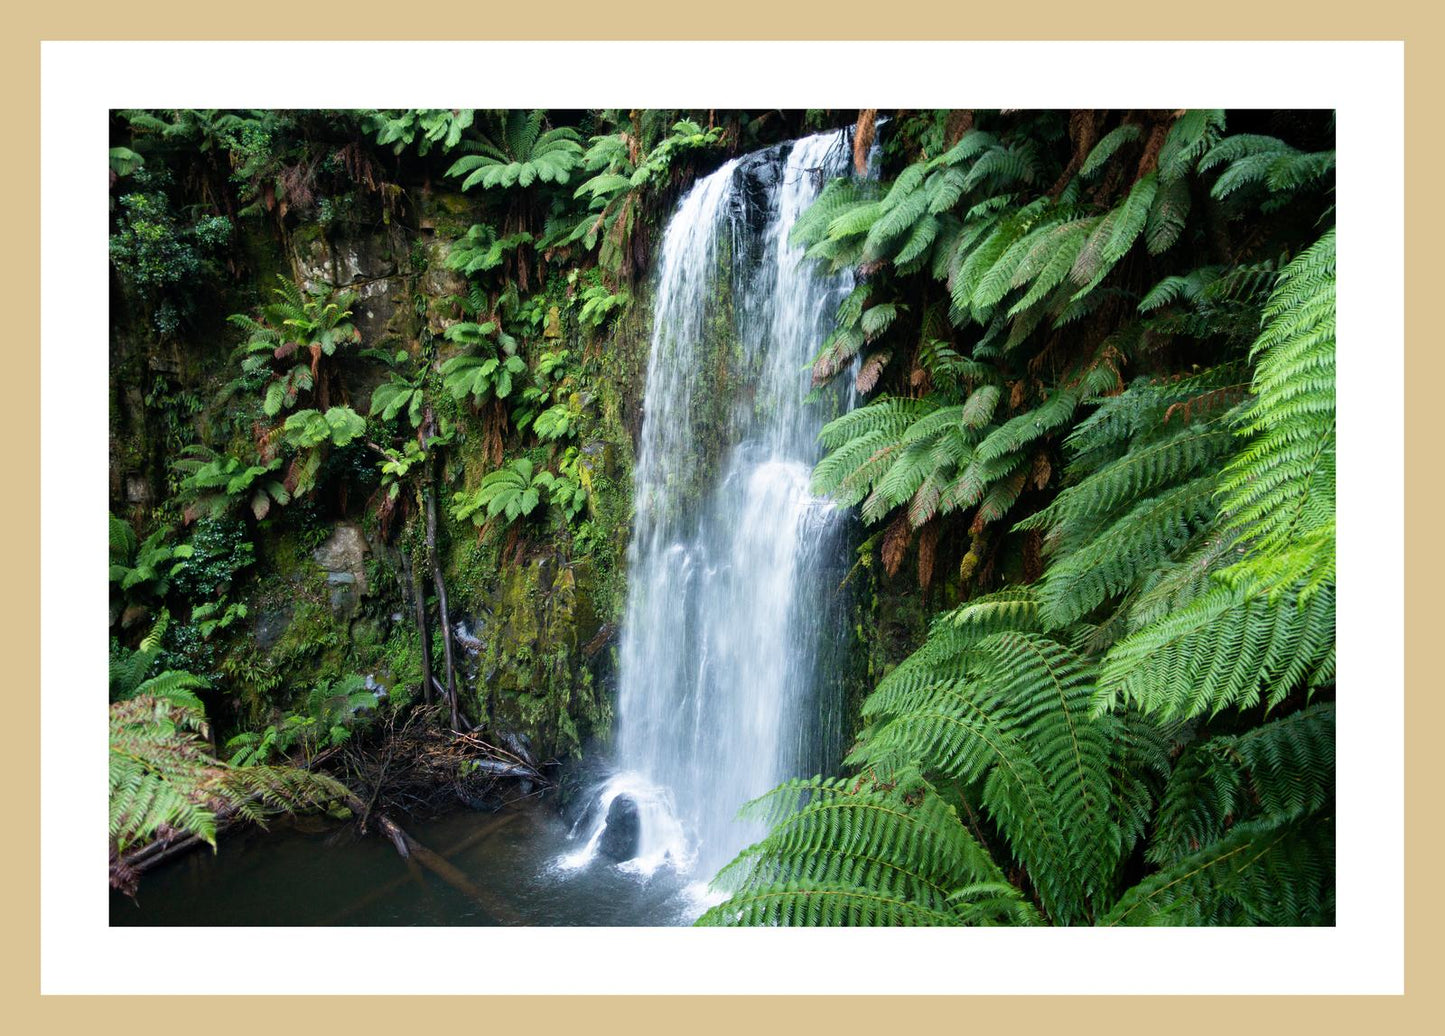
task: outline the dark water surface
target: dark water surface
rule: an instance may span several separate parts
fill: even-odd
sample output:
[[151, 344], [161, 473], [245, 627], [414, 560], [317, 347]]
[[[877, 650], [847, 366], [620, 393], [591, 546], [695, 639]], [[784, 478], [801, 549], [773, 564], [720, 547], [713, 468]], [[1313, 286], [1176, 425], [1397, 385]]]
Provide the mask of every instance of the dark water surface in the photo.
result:
[[471, 925], [688, 925], [702, 909], [684, 878], [665, 868], [644, 879], [601, 858], [570, 872], [557, 865], [559, 858], [578, 849], [567, 824], [550, 803], [533, 800], [512, 805], [497, 813], [459, 812], [430, 822], [404, 822], [408, 834], [456, 867], [482, 894], [478, 902], [416, 863], [403, 860], [384, 836], [356, 837], [354, 827], [306, 818], [273, 823], [270, 831], [236, 830], [219, 836], [220, 853], [194, 850], [143, 875], [136, 901], [112, 892], [109, 917], [112, 925], [270, 926], [299, 925], [418, 926]]

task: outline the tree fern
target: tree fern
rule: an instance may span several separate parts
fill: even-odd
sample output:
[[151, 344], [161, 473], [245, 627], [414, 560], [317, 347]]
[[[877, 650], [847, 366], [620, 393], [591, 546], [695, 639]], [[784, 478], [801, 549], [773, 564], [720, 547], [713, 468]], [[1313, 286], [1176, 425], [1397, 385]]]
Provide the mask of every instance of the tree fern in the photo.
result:
[[485, 189], [497, 188], [530, 187], [534, 182], [566, 184], [575, 170], [581, 165], [584, 152], [578, 135], [574, 129], [564, 126], [542, 131], [545, 113], [539, 110], [528, 112], [517, 110], [509, 112], [496, 138], [485, 137], [476, 145], [477, 153], [462, 156], [448, 168], [446, 176], [461, 178], [461, 190], [467, 190], [479, 184]]
[[1246, 557], [1216, 575], [1221, 585], [1184, 609], [1134, 633], [1111, 652], [1101, 677], [1101, 706], [1122, 695], [1162, 714], [1196, 714], [1234, 704], [1276, 703], [1295, 686], [1316, 687], [1333, 681], [1334, 609], [1334, 234], [1330, 231], [1283, 270], [1265, 309], [1265, 328], [1251, 353], [1259, 360], [1254, 380], [1255, 397], [1241, 420], [1241, 434], [1251, 437], [1248, 446], [1225, 467], [1218, 494], [1225, 509], [1224, 531], [1233, 535]]
[[1018, 415], [991, 431], [980, 443], [976, 452], [976, 458], [981, 463], [998, 459], [1009, 453], [1016, 453], [1032, 442], [1067, 423], [1078, 405], [1078, 395], [1066, 388], [1055, 392], [1037, 408]]
[[[959, 567], [962, 604], [934, 620], [922, 645], [880, 681], [861, 709], [864, 726], [844, 765], [855, 775], [813, 790], [781, 789], [772, 832], [726, 872], [733, 898], [708, 914], [707, 923], [1329, 923], [1333, 916], [1334, 462], [1333, 231], [1297, 255], [1299, 228], [1326, 222], [1333, 155], [1272, 138], [1225, 135], [1225, 112], [1131, 113], [1111, 126], [1096, 113], [974, 113], [983, 125], [901, 167], [890, 185], [836, 183], [799, 225], [810, 255], [862, 270], [814, 373], [821, 382], [861, 355], [881, 397], [826, 426], [813, 484], [874, 523], [888, 522], [885, 563], [911, 525], [940, 531], [930, 550], [962, 531], [948, 516], [963, 511], [972, 542]], [[939, 861], [920, 885], [907, 826], [846, 824], [806, 808], [831, 796], [892, 794], [895, 778], [908, 807], [943, 821], [926, 796], [934, 794], [972, 841], [948, 849], [968, 862]], [[985, 525], [1027, 505], [1036, 509], [1003, 533], [985, 534]], [[902, 301], [911, 308], [862, 328], [865, 310]], [[979, 594], [1000, 577], [1034, 582]], [[1001, 874], [985, 874], [976, 852], [985, 853]], [[970, 903], [983, 915], [948, 912]]]
[[1234, 823], [1261, 817], [1277, 822], [1299, 819], [1327, 807], [1334, 801], [1335, 711], [1332, 703], [1316, 704], [1238, 735], [1223, 735], [1190, 745], [1176, 764], [1164, 793], [1147, 858], [1158, 865], [1176, 862], [1221, 837]]
[[960, 655], [962, 678], [922, 685], [911, 679], [886, 679], [865, 705], [864, 716], [875, 724], [848, 762], [886, 772], [922, 764], [929, 772], [982, 786], [982, 804], [1007, 835], [1009, 843], [1036, 883], [1047, 914], [1064, 924], [1086, 913], [1104, 889], [1112, 864], [1110, 846], [1118, 849], [1118, 832], [1108, 811], [1111, 794], [1107, 724], [1087, 722], [1087, 707], [1092, 688], [1090, 668], [1063, 646], [1045, 637], [1010, 632], [988, 635]]
[[1008, 310], [1008, 316], [1014, 316], [1045, 300], [1072, 272], [1081, 253], [1100, 223], [1096, 218], [1086, 218], [1067, 222], [1053, 229], [1024, 256], [1010, 283], [1013, 288], [1028, 286], [1028, 290]]
[[109, 534], [110, 556], [109, 579], [127, 597], [138, 590], [154, 597], [163, 597], [169, 588], [171, 579], [186, 567], [187, 560], [193, 555], [193, 548], [187, 544], [170, 545], [164, 542], [172, 530], [163, 526], [157, 529], [143, 541], [139, 540], [129, 523], [112, 515], [109, 519]]
[[1181, 178], [1187, 174], [1219, 138], [1225, 127], [1225, 113], [1221, 110], [1191, 109], [1181, 113], [1172, 123], [1160, 149], [1157, 164], [1161, 178], [1167, 181]]
[[170, 613], [163, 608], [156, 621], [134, 650], [113, 650], [109, 671], [109, 692], [112, 702], [145, 697], [162, 700], [174, 706], [192, 711], [199, 717], [204, 718], [204, 707], [196, 692], [211, 687], [206, 679], [184, 670], [167, 669], [157, 673], [153, 672], [160, 660], [164, 636], [170, 624]]
[[1185, 229], [1192, 205], [1191, 191], [1188, 181], [1182, 178], [1161, 180], [1148, 214], [1145, 229], [1146, 247], [1151, 255], [1160, 255], [1167, 251], [1179, 240]]
[[1050, 528], [1051, 543], [1076, 549], [1099, 529], [1098, 517], [1117, 513], [1122, 506], [1148, 496], [1181, 481], [1208, 471], [1230, 452], [1234, 442], [1231, 428], [1221, 420], [1181, 427], [1177, 434], [1124, 453], [1075, 485], [1064, 489], [1049, 506], [1019, 524], [1022, 528]]
[[1094, 289], [1131, 248], [1144, 230], [1158, 189], [1157, 175], [1151, 172], [1135, 183], [1126, 197], [1096, 225], [1080, 249], [1067, 275], [1078, 289], [1072, 298], [1077, 299]]
[[1141, 129], [1137, 124], [1125, 123], [1115, 128], [1103, 136], [1093, 147], [1088, 156], [1079, 168], [1079, 175], [1087, 179], [1092, 177], [1107, 164], [1112, 157], [1125, 145], [1138, 141], [1141, 135]]
[[1274, 137], [1249, 134], [1235, 134], [1224, 139], [1212, 147], [1199, 163], [1199, 171], [1221, 170], [1211, 189], [1211, 195], [1217, 199], [1223, 199], [1240, 190], [1256, 185], [1266, 187], [1275, 197], [1293, 191], [1321, 179], [1334, 169], [1335, 151], [1306, 154]]
[[1041, 606], [1048, 622], [1061, 626], [1078, 620], [1112, 596], [1124, 593], [1154, 569], [1177, 556], [1212, 519], [1215, 476], [1211, 473], [1174, 485], [1137, 503], [1077, 548], [1061, 554], [1050, 565], [1040, 588]]

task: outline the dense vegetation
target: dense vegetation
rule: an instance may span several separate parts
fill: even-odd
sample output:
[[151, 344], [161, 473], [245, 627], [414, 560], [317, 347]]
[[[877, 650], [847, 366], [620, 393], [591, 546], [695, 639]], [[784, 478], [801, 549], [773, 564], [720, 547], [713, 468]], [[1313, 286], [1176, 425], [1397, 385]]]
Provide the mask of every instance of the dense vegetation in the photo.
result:
[[722, 875], [733, 894], [704, 923], [1053, 924], [1332, 924], [1334, 909], [1334, 246], [1330, 117], [1194, 111], [973, 114], [914, 121], [917, 149], [889, 184], [852, 179], [833, 182], [795, 230], [815, 258], [865, 272], [814, 372], [821, 383], [853, 364], [859, 389], [887, 389], [827, 427], [815, 486], [861, 508], [891, 573], [916, 541], [918, 583], [925, 589], [943, 564], [956, 564], [960, 603], [937, 617], [923, 646], [882, 680], [866, 702], [847, 777], [789, 783], [753, 805], [773, 829]]
[[[652, 236], [697, 169], [823, 123], [826, 112], [115, 111], [111, 147], [111, 398], [112, 878], [133, 888], [123, 857], [134, 845], [187, 832], [213, 842], [217, 822], [255, 814], [254, 801], [222, 793], [269, 778], [268, 805], [345, 809], [343, 789], [267, 767], [327, 768], [378, 808], [415, 809], [420, 790], [399, 789], [382, 743], [421, 712], [440, 730], [486, 732], [489, 750], [537, 775], [609, 728], [610, 641], [619, 617], [646, 313], [643, 305]], [[475, 766], [443, 782], [469, 803], [486, 790]], [[183, 772], [160, 762], [179, 751], [196, 764]]]
[[[620, 610], [651, 263], [659, 229], [680, 189], [730, 155], [823, 126], [854, 124], [855, 173], [830, 182], [793, 231], [813, 262], [855, 271], [856, 282], [812, 368], [815, 385], [851, 378], [862, 402], [826, 427], [814, 488], [855, 508], [866, 530], [856, 571], [867, 585], [857, 647], [869, 673], [845, 774], [789, 783], [750, 806], [772, 829], [719, 877], [732, 897], [703, 917], [704, 924], [1330, 924], [1334, 915], [1334, 122], [1329, 112], [1139, 111], [691, 112], [411, 110], [326, 112], [123, 111], [112, 115], [111, 880], [132, 889], [134, 846], [187, 831], [214, 844], [217, 820], [389, 799], [366, 754], [415, 714], [441, 730], [478, 731], [539, 771], [608, 732], [610, 640]], [[876, 138], [882, 175], [863, 175]]]

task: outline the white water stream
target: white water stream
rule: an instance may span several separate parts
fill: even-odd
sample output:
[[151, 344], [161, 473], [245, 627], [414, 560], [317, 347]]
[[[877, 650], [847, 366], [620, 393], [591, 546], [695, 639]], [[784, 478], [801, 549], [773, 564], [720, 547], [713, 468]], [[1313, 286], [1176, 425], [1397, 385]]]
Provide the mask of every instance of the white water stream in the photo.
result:
[[[735, 159], [692, 187], [666, 227], [661, 255], [639, 451], [635, 471], [635, 516], [629, 556], [629, 592], [621, 638], [615, 770], [574, 835], [578, 849], [560, 862], [564, 869], [613, 864], [644, 876], [668, 866], [703, 884], [763, 830], [736, 818], [739, 806], [790, 777], [812, 774], [835, 763], [841, 737], [837, 652], [841, 619], [842, 514], [809, 491], [811, 469], [819, 456], [816, 434], [842, 403], [832, 396], [810, 402], [810, 363], [830, 330], [836, 305], [853, 286], [850, 276], [828, 276], [788, 243], [789, 230], [826, 181], [848, 166], [848, 138], [841, 132], [814, 136]], [[605, 858], [607, 817], [619, 798], [635, 806], [636, 839], [628, 838], [631, 859]]]

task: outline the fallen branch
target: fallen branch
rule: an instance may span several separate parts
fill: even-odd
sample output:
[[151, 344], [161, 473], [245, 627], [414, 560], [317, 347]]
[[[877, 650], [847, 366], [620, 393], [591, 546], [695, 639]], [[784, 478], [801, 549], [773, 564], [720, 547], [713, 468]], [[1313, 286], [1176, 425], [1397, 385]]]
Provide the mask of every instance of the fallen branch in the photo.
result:
[[[320, 925], [334, 926], [390, 895], [412, 878], [414, 871], [409, 867], [409, 872], [399, 876], [369, 892], [364, 896], [350, 904]], [[506, 812], [495, 818], [489, 823], [483, 823], [464, 838], [440, 854], [447, 858], [454, 857], [517, 819], [520, 814], [516, 812]]]
[[[499, 756], [504, 756], [513, 761], [512, 768], [515, 772], [502, 774], [508, 776], [524, 776], [544, 783], [548, 783], [530, 762], [507, 750], [491, 744], [470, 733], [455, 732], [457, 739], [494, 755]], [[476, 760], [475, 763], [481, 763], [485, 760]]]
[[413, 838], [385, 814], [378, 816], [378, 826], [387, 836], [404, 859], [414, 860], [456, 890], [460, 892], [484, 911], [502, 924], [517, 925], [525, 923], [506, 903], [481, 889], [460, 869]]

